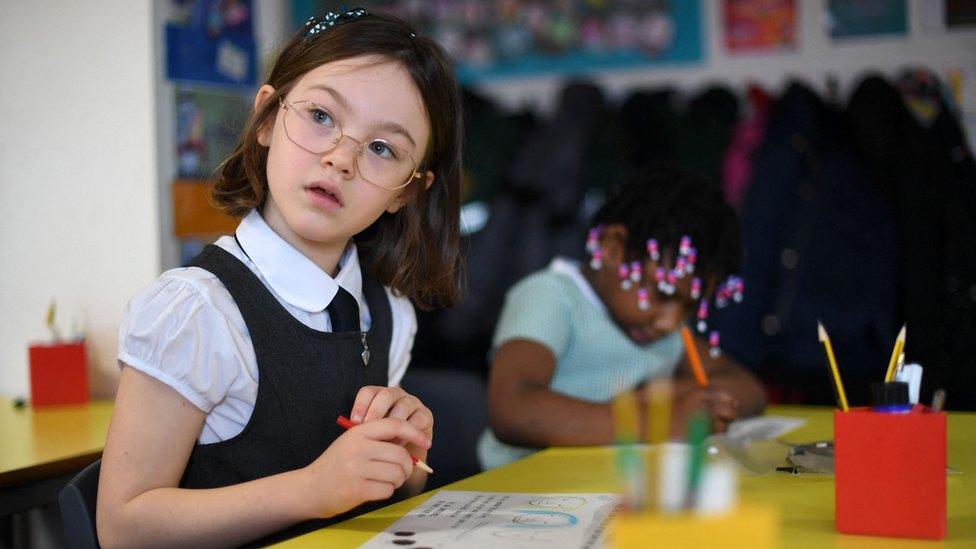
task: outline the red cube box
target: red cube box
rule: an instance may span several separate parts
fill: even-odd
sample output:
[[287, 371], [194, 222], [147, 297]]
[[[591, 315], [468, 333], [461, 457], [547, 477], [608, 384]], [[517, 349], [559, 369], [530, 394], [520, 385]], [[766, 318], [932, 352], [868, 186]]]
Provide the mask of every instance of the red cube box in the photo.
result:
[[29, 346], [29, 357], [31, 405], [36, 406], [83, 403], [89, 400], [87, 368], [85, 346], [83, 342], [56, 344], [37, 344]]
[[913, 538], [942, 539], [946, 534], [946, 414], [932, 412], [924, 406], [915, 406], [910, 413], [878, 413], [866, 408], [855, 408], [848, 412], [834, 411], [835, 462], [835, 528], [841, 533]]

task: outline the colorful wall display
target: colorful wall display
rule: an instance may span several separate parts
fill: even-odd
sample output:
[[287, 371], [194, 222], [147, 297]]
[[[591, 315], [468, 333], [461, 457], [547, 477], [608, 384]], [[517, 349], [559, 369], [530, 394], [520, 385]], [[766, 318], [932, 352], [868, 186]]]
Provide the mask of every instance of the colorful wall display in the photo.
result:
[[169, 0], [166, 28], [166, 62], [167, 78], [179, 81], [189, 81], [238, 86], [256, 86], [257, 73], [256, 46], [253, 29], [251, 0]]
[[[399, 15], [415, 24], [421, 32], [436, 39], [456, 59], [458, 77], [464, 83], [487, 79], [559, 73], [580, 73], [606, 69], [635, 67], [660, 64], [700, 62], [703, 53], [702, 40], [701, 5], [696, 1], [642, 0], [434, 0], [421, 2], [412, 0], [377, 0], [356, 3], [365, 7]], [[296, 26], [304, 24], [308, 17], [324, 8], [337, 9], [332, 3], [309, 0], [294, 0], [293, 11]]]
[[752, 52], [796, 47], [798, 20], [797, 6], [794, 0], [724, 0], [725, 38], [726, 48], [731, 52]]
[[876, 35], [905, 35], [908, 29], [906, 0], [829, 0], [827, 22], [829, 34], [833, 39], [858, 37]]
[[184, 88], [175, 90], [176, 98], [177, 132], [176, 154], [179, 177], [205, 179], [212, 174], [220, 161], [231, 152], [236, 145], [248, 114], [250, 105], [248, 97], [242, 94], [231, 94]]

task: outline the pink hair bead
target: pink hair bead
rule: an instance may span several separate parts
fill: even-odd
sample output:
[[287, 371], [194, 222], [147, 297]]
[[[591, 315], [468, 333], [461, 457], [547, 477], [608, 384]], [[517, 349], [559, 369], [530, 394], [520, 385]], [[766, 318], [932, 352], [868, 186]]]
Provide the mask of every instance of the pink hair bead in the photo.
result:
[[592, 252], [592, 257], [590, 263], [590, 267], [594, 270], [598, 270], [602, 268], [602, 249], [598, 248]]
[[656, 239], [649, 239], [647, 242], [647, 248], [648, 254], [651, 260], [657, 262], [660, 258], [658, 243]]
[[679, 256], [676, 261], [675, 268], [675, 272], [678, 277], [683, 277], [686, 272], [686, 260], [683, 256]]
[[630, 278], [632, 282], [636, 284], [641, 282], [642, 274], [642, 264], [638, 261], [633, 261], [630, 265]]
[[624, 290], [629, 290], [633, 284], [629, 278], [630, 274], [628, 265], [624, 262], [619, 266], [618, 270], [618, 274], [621, 280], [621, 288]]
[[723, 308], [727, 305], [729, 297], [731, 297], [729, 290], [728, 282], [721, 284], [716, 292], [715, 300], [717, 308]]
[[707, 298], [701, 300], [697, 314], [697, 320], [698, 318], [697, 327], [699, 333], [704, 333], [707, 329], [708, 306], [708, 302]]
[[645, 311], [650, 310], [649, 294], [647, 289], [641, 286], [638, 290], [638, 306], [640, 310]]
[[599, 248], [599, 236], [601, 231], [601, 227], [597, 227], [589, 229], [588, 234], [586, 245], [586, 250], [591, 253], [592, 253]]

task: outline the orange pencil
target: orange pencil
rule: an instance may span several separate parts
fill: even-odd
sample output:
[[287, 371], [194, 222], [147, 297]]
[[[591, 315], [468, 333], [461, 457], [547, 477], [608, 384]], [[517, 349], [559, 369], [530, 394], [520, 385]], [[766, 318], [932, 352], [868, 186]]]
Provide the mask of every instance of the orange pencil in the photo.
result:
[[707, 376], [704, 370], [691, 333], [687, 326], [682, 325], [680, 329], [681, 336], [688, 358], [691, 369], [697, 384], [703, 388], [707, 387], [709, 383]]
[[[357, 425], [344, 416], [341, 415], [337, 417], [336, 423], [344, 429], [347, 430]], [[423, 461], [411, 455], [412, 462], [419, 468], [430, 474], [434, 472], [432, 468]]]

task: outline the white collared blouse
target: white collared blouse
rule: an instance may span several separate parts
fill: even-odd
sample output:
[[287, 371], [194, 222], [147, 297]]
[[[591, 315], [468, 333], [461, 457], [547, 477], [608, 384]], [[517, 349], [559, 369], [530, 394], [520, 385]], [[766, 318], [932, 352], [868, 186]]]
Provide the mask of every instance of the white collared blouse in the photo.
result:
[[[121, 367], [128, 365], [168, 385], [208, 415], [197, 441], [202, 444], [227, 440], [241, 432], [249, 420], [257, 396], [258, 370], [255, 354], [246, 325], [232, 297], [215, 275], [198, 267], [170, 269], [134, 296], [127, 305], [120, 326], [118, 359]], [[349, 243], [341, 258], [339, 274], [333, 279], [274, 232], [255, 209], [246, 216], [236, 230], [236, 236], [247, 253], [243, 252], [234, 237], [224, 236], [214, 243], [241, 260], [261, 281], [288, 312], [307, 326], [320, 331], [332, 331], [326, 308], [341, 285], [357, 299], [360, 309], [361, 329], [365, 331], [371, 327], [371, 316], [363, 296], [361, 274], [355, 244]], [[398, 385], [410, 360], [417, 322], [413, 306], [406, 297], [394, 295], [389, 288], [385, 288], [391, 304], [393, 322], [389, 359], [389, 385]]]

